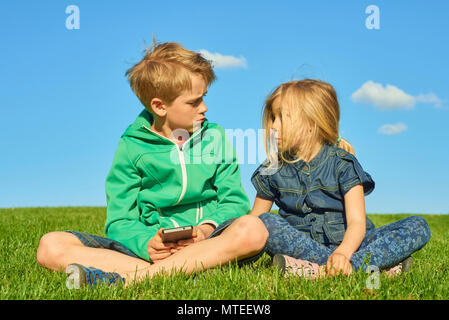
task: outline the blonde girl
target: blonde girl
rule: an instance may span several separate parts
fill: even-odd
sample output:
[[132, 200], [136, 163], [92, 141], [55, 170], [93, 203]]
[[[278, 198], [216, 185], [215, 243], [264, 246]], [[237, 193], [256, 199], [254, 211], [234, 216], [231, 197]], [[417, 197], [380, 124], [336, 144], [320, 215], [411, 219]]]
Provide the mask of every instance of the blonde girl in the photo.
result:
[[[339, 135], [340, 110], [336, 92], [331, 85], [319, 80], [306, 79], [282, 83], [266, 100], [263, 112], [263, 127], [266, 133], [268, 159], [254, 173], [251, 179], [257, 194], [251, 214], [258, 216], [263, 221], [269, 232], [266, 250], [273, 258], [273, 264], [285, 272], [313, 278], [321, 275], [350, 274], [354, 271], [371, 266], [394, 273], [407, 271], [412, 263], [411, 255], [426, 245], [430, 238], [430, 230], [424, 218], [415, 216], [378, 228], [366, 217], [364, 197], [373, 191], [375, 184], [370, 175], [365, 172], [355, 156], [353, 147]], [[269, 213], [274, 202], [279, 208], [279, 214]], [[273, 152], [275, 145], [279, 151]]]

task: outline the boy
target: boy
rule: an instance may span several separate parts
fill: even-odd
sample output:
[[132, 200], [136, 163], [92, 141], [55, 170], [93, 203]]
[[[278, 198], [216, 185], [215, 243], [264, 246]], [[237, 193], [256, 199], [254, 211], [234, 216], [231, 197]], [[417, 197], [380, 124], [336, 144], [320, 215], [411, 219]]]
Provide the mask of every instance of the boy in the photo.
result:
[[[203, 100], [209, 86], [216, 78], [209, 62], [199, 54], [188, 50], [176, 43], [155, 44], [146, 53], [145, 57], [126, 73], [131, 87], [145, 108], [134, 122], [121, 137], [110, 172], [106, 180], [107, 216], [105, 228], [106, 238], [73, 231], [48, 233], [42, 237], [37, 253], [37, 259], [41, 266], [56, 270], [64, 267], [69, 276], [68, 287], [77, 287], [83, 283], [93, 283], [98, 279], [109, 284], [118, 280], [128, 283], [150, 277], [162, 271], [169, 272], [176, 270], [188, 273], [217, 266], [233, 260], [248, 261], [256, 259], [263, 253], [268, 233], [260, 219], [246, 214], [250, 211], [249, 201], [241, 185], [240, 174], [235, 152], [220, 126], [208, 122], [205, 116], [207, 108]], [[162, 242], [162, 229], [194, 225], [193, 238], [170, 243]]]

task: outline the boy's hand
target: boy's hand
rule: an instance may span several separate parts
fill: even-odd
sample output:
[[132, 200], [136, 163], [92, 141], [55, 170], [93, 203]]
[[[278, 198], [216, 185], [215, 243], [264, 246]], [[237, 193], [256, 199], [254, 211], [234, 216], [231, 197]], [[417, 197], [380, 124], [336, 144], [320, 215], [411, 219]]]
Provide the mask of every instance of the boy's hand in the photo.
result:
[[191, 244], [207, 239], [214, 229], [213, 225], [206, 224], [201, 225], [193, 227], [192, 239], [181, 240], [176, 243], [170, 242], [162, 242], [162, 232], [163, 228], [159, 229], [156, 234], [148, 243], [148, 251], [150, 259], [154, 262], [156, 262], [164, 259], [175, 253], [185, 247]]
[[162, 242], [162, 232], [163, 228], [160, 228], [157, 232], [155, 236], [148, 242], [148, 251], [150, 259], [154, 262], [164, 259], [168, 257], [175, 252], [178, 247], [176, 243], [168, 242]]
[[182, 248], [197, 242], [202, 241], [208, 238], [211, 233], [213, 232], [214, 228], [212, 225], [207, 224], [203, 224], [203, 225], [193, 227], [193, 231], [192, 238], [190, 239], [181, 240], [177, 242], [178, 248], [177, 250], [183, 249]]
[[349, 259], [344, 255], [340, 253], [336, 252], [334, 252], [329, 258], [326, 265], [326, 270], [327, 274], [333, 276], [337, 275], [341, 273], [348, 276], [351, 275], [353, 270], [352, 265]]

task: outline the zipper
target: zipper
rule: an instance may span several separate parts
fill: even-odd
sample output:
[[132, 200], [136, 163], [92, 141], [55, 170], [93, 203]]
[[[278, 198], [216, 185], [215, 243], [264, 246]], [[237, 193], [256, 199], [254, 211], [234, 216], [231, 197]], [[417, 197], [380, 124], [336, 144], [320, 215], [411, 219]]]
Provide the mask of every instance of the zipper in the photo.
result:
[[182, 146], [180, 147], [176, 146], [177, 148], [178, 153], [182, 171], [182, 191], [177, 201], [174, 205], [177, 205], [183, 198], [185, 194], [187, 187], [187, 176], [186, 167], [185, 163], [184, 154], [182, 150]]
[[[178, 199], [174, 205], [177, 205], [182, 200], [185, 195], [187, 187], [188, 180], [187, 179], [187, 175], [185, 161], [184, 157], [183, 148], [182, 146], [178, 146], [176, 143], [169, 139], [153, 131], [149, 128], [147, 126], [143, 125], [142, 127], [151, 133], [155, 134], [161, 137], [166, 140], [170, 141], [176, 147], [178, 154], [182, 172], [182, 190], [180, 195]], [[183, 145], [185, 145], [193, 138], [198, 134], [204, 129], [204, 127], [200, 127], [202, 128], [193, 133], [191, 137], [187, 140], [185, 141]]]

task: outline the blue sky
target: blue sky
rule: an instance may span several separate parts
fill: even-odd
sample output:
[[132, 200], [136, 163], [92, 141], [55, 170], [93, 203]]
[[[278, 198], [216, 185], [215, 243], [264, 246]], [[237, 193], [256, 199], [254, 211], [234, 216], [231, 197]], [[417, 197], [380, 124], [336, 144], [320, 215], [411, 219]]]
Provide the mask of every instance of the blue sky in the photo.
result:
[[[17, 1], [0, 3], [1, 64], [0, 97], [2, 137], [0, 141], [0, 207], [59, 206], [106, 206], [104, 184], [120, 135], [143, 108], [130, 89], [123, 73], [139, 60], [154, 34], [159, 41], [175, 41], [194, 51], [205, 50], [234, 58], [235, 65], [216, 65], [217, 82], [212, 85], [206, 98], [208, 121], [217, 122], [227, 129], [257, 130], [261, 128], [261, 110], [264, 99], [276, 86], [285, 81], [310, 77], [329, 81], [337, 91], [341, 108], [340, 133], [356, 148], [356, 155], [365, 170], [373, 176], [377, 188], [366, 199], [367, 213], [449, 213], [448, 127], [449, 113], [448, 55], [449, 5], [448, 1], [339, 1], [191, 1], [44, 1]], [[248, 155], [242, 154], [242, 183], [252, 202], [255, 194], [249, 177], [260, 162], [248, 164]], [[66, 9], [70, 4], [79, 7], [79, 29], [66, 29]], [[370, 4], [379, 7], [379, 29], [368, 29], [365, 22], [373, 14], [364, 12]]]

